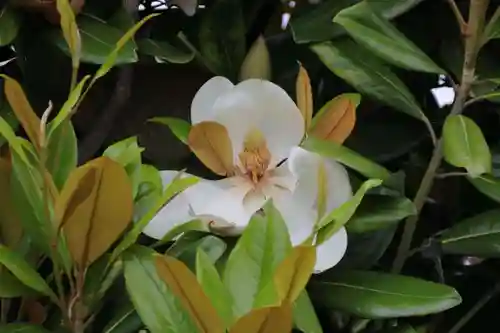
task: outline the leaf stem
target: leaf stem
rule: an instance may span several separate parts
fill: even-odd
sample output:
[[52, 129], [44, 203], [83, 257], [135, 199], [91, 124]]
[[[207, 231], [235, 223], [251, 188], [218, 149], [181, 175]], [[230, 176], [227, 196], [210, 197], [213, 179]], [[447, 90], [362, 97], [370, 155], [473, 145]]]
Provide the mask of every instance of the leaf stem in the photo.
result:
[[449, 4], [452, 11], [455, 16], [460, 29], [462, 33], [464, 32], [467, 26], [467, 23], [466, 23], [462, 14], [455, 1], [456, 0], [447, 0], [448, 4]]
[[[489, 4], [489, 0], [470, 0], [469, 14], [465, 39], [464, 61], [463, 65], [461, 82], [458, 91], [457, 95], [449, 115], [455, 115], [459, 114], [463, 111], [465, 102], [468, 96], [475, 77], [475, 70], [477, 58], [481, 43], [486, 13]], [[443, 141], [441, 137], [436, 145], [424, 176], [414, 199], [414, 203], [416, 207], [417, 214], [410, 217], [406, 220], [403, 233], [392, 268], [392, 273], [399, 273], [403, 266], [410, 250], [411, 244], [419, 216], [434, 182], [435, 176], [443, 157]]]
[[487, 291], [469, 311], [457, 322], [455, 324], [447, 333], [458, 333], [474, 316], [476, 314], [500, 291], [500, 280], [491, 290]]

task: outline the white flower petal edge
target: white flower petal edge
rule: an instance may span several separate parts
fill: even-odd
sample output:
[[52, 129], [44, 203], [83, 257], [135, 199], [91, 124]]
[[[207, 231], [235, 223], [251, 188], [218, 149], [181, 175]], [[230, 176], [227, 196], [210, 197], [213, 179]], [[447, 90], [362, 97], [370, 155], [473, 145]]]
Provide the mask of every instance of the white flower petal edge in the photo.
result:
[[191, 106], [191, 123], [194, 124], [204, 121], [214, 121], [215, 119], [214, 109], [213, 107], [217, 98], [224, 93], [229, 91], [235, 86], [231, 81], [224, 77], [216, 76], [204, 83], [198, 91], [193, 99]]
[[250, 130], [257, 129], [263, 134], [272, 157], [269, 167], [272, 168], [288, 156], [291, 148], [298, 146], [304, 136], [304, 119], [294, 102], [282, 88], [271, 82], [258, 79], [250, 79], [237, 84], [234, 88], [223, 93], [215, 100], [213, 113], [217, 121], [226, 127], [233, 146], [235, 159], [243, 149], [244, 138]]
[[343, 227], [332, 236], [321, 244], [316, 248], [316, 263], [314, 269], [314, 273], [317, 274], [329, 269], [333, 267], [339, 263], [343, 257], [347, 249], [348, 239], [346, 229]]

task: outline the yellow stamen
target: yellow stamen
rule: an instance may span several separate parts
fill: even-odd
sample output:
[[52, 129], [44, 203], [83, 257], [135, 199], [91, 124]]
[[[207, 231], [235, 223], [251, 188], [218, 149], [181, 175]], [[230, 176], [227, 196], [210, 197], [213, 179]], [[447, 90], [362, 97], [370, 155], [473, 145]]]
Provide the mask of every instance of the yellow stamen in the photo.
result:
[[267, 147], [266, 140], [260, 131], [256, 129], [252, 129], [247, 134], [244, 141], [243, 152], [239, 153], [239, 158], [244, 170], [243, 173], [250, 177], [253, 183], [257, 183], [264, 175], [269, 165], [271, 159], [271, 155]]

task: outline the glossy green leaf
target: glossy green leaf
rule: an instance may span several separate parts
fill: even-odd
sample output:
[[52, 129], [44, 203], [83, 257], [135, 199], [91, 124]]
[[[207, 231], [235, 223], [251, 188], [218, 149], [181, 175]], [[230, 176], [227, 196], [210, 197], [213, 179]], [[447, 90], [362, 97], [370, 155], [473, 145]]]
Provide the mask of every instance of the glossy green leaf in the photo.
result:
[[500, 240], [500, 210], [494, 209], [471, 217], [459, 222], [441, 234], [440, 239], [443, 250], [448, 253], [472, 255], [483, 257], [500, 257], [500, 250], [498, 247]]
[[56, 300], [57, 297], [45, 281], [38, 273], [23, 257], [4, 246], [0, 244], [0, 263], [4, 266], [25, 285], [39, 292], [52, 298], [52, 300]]
[[357, 208], [361, 202], [365, 194], [371, 189], [380, 185], [382, 181], [378, 179], [369, 179], [362, 184], [351, 199], [347, 201], [337, 208], [335, 209], [320, 220], [317, 226], [318, 233], [317, 240], [318, 245], [328, 239], [347, 223], [354, 214]]
[[138, 192], [135, 198], [134, 215], [133, 221], [136, 222], [140, 220], [155, 204], [161, 197], [163, 189], [162, 180], [158, 169], [151, 165], [141, 164], [140, 175], [141, 173], [141, 180], [138, 187]]
[[142, 160], [141, 155], [144, 149], [138, 145], [137, 138], [135, 136], [120, 141], [110, 146], [104, 151], [103, 155], [108, 157], [122, 165], [125, 169], [131, 181], [134, 199], [137, 196], [142, 176], [141, 172]]
[[117, 314], [110, 321], [104, 328], [103, 333], [134, 333], [139, 331], [144, 325], [141, 319], [131, 304], [128, 301], [125, 305], [120, 308]]
[[374, 319], [420, 316], [441, 312], [451, 308], [461, 303], [461, 297], [452, 287], [407, 276], [397, 275], [367, 271], [345, 271], [332, 274], [330, 282], [311, 282], [310, 291], [313, 300], [318, 300], [328, 308], [343, 311], [360, 317]]
[[377, 195], [366, 195], [363, 199], [355, 213], [350, 220], [346, 227], [349, 232], [360, 233], [381, 229], [394, 224], [409, 216], [416, 214], [416, 208], [412, 201], [404, 197], [396, 197]]
[[[122, 31], [105, 21], [97, 17], [89, 15], [83, 14], [78, 16], [77, 23], [80, 31], [81, 41], [81, 61], [94, 64], [101, 64], [105, 63], [108, 57], [113, 51], [117, 43], [123, 35]], [[116, 64], [122, 64], [133, 63], [137, 61], [136, 46], [133, 41], [128, 41], [116, 56]], [[51, 34], [51, 38], [60, 49], [67, 54], [70, 55], [69, 49], [60, 31]]]
[[397, 110], [405, 113], [422, 121], [430, 128], [429, 121], [418, 104], [414, 97], [402, 81], [384, 64], [362, 47], [357, 45], [352, 41], [347, 39], [333, 43], [329, 42], [312, 45], [311, 50], [316, 53], [324, 64], [335, 74], [344, 80], [355, 88], [360, 92], [380, 101]]
[[224, 76], [236, 82], [240, 68], [245, 56], [245, 29], [243, 17], [243, 12], [240, 1], [230, 0], [220, 0], [208, 8], [202, 19], [199, 31], [199, 50], [202, 56], [202, 60], [207, 66], [215, 74]]
[[496, 39], [500, 38], [500, 13], [496, 14], [491, 17], [490, 20], [486, 26], [483, 33], [484, 43], [488, 42], [489, 40]]
[[[329, 40], [333, 38], [339, 37], [345, 34], [345, 30], [339, 25], [332, 23], [333, 17], [343, 9], [361, 2], [360, 0], [327, 0], [319, 3], [310, 5], [308, 10], [302, 13], [292, 15], [291, 25], [293, 37], [296, 43], [300, 43], [319, 42]], [[387, 19], [392, 19], [410, 10], [424, 0], [364, 0], [364, 2], [368, 2], [373, 8], [375, 12]]]
[[0, 9], [0, 46], [4, 46], [10, 44], [14, 40], [18, 33], [20, 25], [20, 20], [16, 11], [9, 5], [3, 5], [3, 8]]
[[390, 172], [382, 166], [364, 157], [344, 146], [333, 142], [310, 137], [302, 143], [302, 147], [307, 150], [318, 154], [325, 157], [334, 159], [343, 164], [359, 172], [367, 177], [388, 180], [391, 176]]
[[156, 117], [149, 120], [149, 121], [154, 122], [160, 124], [167, 125], [175, 136], [181, 141], [187, 145], [187, 140], [189, 132], [191, 128], [191, 124], [183, 119], [170, 117]]
[[227, 262], [223, 276], [224, 283], [231, 293], [233, 304], [233, 313], [236, 318], [248, 313], [252, 308], [273, 304], [265, 304], [275, 297], [269, 294], [273, 291], [265, 288], [272, 280], [277, 267], [286, 257], [291, 247], [289, 235], [285, 222], [270, 200], [264, 207], [264, 216], [255, 214], [241, 236], [231, 253]]
[[[20, 124], [11, 107], [9, 103], [6, 99], [3, 93], [3, 80], [0, 83], [0, 115], [3, 128], [6, 124], [12, 130], [11, 134], [16, 132]], [[0, 131], [0, 147], [7, 142], [7, 140]]]
[[482, 174], [491, 172], [492, 166], [492, 159], [490, 150], [482, 132], [478, 125], [471, 119], [462, 115], [453, 115], [447, 117], [443, 127], [443, 152], [445, 160], [450, 164], [457, 167], [461, 167], [465, 168], [471, 177], [476, 177]]
[[200, 179], [194, 176], [188, 176], [181, 179], [182, 171], [174, 179], [165, 189], [162, 195], [154, 204], [150, 210], [137, 221], [132, 228], [119, 243], [113, 252], [111, 262], [115, 259], [124, 251], [129, 247], [134, 244], [144, 228], [160, 209], [172, 199], [176, 195], [191, 186], [197, 183]]
[[167, 243], [171, 241], [176, 237], [186, 232], [190, 231], [194, 231], [209, 232], [210, 230], [207, 223], [201, 220], [197, 219], [193, 219], [193, 220], [182, 223], [178, 225], [169, 231], [164, 235], [162, 239], [155, 243], [155, 246], [159, 246]]
[[445, 72], [440, 68], [424, 53], [411, 41], [400, 32], [386, 19], [381, 15], [373, 10], [370, 4], [363, 1], [358, 4], [345, 9], [338, 13], [332, 21], [344, 27], [350, 35], [360, 44], [364, 46], [372, 52], [390, 63], [403, 68], [424, 72], [441, 74]]
[[8, 324], [1, 327], [1, 333], [49, 333], [51, 332], [47, 330], [41, 326], [28, 324]]
[[203, 290], [210, 300], [222, 320], [227, 328], [231, 325], [233, 317], [232, 314], [232, 301], [231, 296], [225, 285], [224, 285], [218, 272], [211, 258], [202, 250], [198, 248], [196, 256], [196, 274], [198, 281], [202, 287]]
[[149, 330], [153, 333], [199, 332], [194, 321], [183, 308], [181, 301], [177, 299], [170, 289], [158, 275], [155, 264], [154, 252], [146, 247], [134, 246], [124, 253], [124, 274], [127, 291], [134, 306], [142, 320]]
[[491, 175], [486, 174], [473, 178], [468, 176], [467, 179], [476, 189], [496, 202], [500, 203], [500, 179]]
[[196, 256], [198, 251], [203, 251], [214, 265], [220, 257], [221, 259], [227, 248], [227, 244], [221, 239], [219, 237], [202, 232], [194, 231], [188, 231], [178, 238], [174, 244], [167, 250], [166, 254], [175, 257], [185, 263], [192, 271], [196, 271]]
[[68, 47], [72, 60], [72, 65], [73, 69], [77, 70], [79, 66], [80, 61], [81, 47], [81, 42], [80, 33], [77, 25], [74, 11], [69, 0], [56, 0], [56, 8], [58, 12], [60, 19], [60, 25], [62, 33]]
[[303, 290], [299, 296], [295, 301], [293, 305], [293, 316], [294, 326], [302, 332], [307, 333], [323, 333], [322, 328], [311, 301], [306, 290]]
[[33, 296], [37, 293], [34, 290], [28, 287], [24, 284], [9, 271], [2, 267], [0, 270], [0, 298], [14, 298], [24, 296]]
[[78, 152], [76, 135], [72, 123], [69, 121], [64, 121], [61, 125], [55, 128], [52, 132], [48, 142], [47, 150], [48, 154], [46, 163], [46, 167], [52, 176], [54, 182], [58, 189], [62, 189], [69, 175], [77, 166], [77, 158]]
[[165, 62], [177, 64], [183, 64], [188, 63], [194, 59], [194, 52], [184, 49], [175, 46], [166, 41], [161, 41], [150, 39], [141, 39], [137, 40], [138, 50], [141, 53], [149, 55], [154, 57], [160, 62]]

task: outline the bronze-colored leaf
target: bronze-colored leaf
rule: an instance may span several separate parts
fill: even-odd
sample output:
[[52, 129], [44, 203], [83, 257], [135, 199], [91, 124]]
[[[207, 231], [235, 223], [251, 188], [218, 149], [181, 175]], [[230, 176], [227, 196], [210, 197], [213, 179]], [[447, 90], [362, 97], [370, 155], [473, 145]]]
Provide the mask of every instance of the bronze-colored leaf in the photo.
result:
[[20, 122], [33, 145], [38, 149], [39, 148], [40, 130], [40, 119], [33, 110], [20, 84], [15, 80], [5, 75], [0, 75], [5, 80], [4, 87], [4, 91], [7, 99], [17, 118]]
[[290, 333], [292, 330], [292, 308], [290, 304], [285, 304], [279, 307], [270, 307], [255, 309], [246, 315], [238, 319], [238, 321], [230, 328], [229, 333]]
[[296, 95], [297, 105], [304, 118], [305, 128], [306, 133], [311, 123], [313, 110], [313, 101], [312, 90], [310, 82], [310, 79], [306, 70], [302, 65], [300, 65], [299, 72], [296, 81]]
[[68, 248], [73, 259], [82, 270], [102, 255], [117, 239], [123, 232], [131, 221], [133, 212], [133, 202], [132, 189], [129, 179], [125, 170], [121, 165], [106, 157], [99, 157], [74, 170], [70, 175], [56, 202], [56, 219], [62, 228], [68, 244]]
[[225, 330], [225, 326], [222, 320], [219, 316], [216, 310], [198, 282], [196, 277], [183, 262], [169, 256], [162, 256], [158, 255], [155, 261], [157, 269], [159, 275], [181, 302], [190, 316], [196, 323], [201, 333], [223, 333]]
[[26, 316], [29, 323], [37, 325], [41, 325], [45, 320], [47, 316], [46, 310], [42, 304], [35, 299], [31, 298], [24, 298], [23, 303], [22, 310]]
[[1, 243], [13, 250], [21, 239], [23, 232], [20, 220], [14, 208], [14, 205], [12, 201], [12, 196], [10, 190], [11, 165], [6, 159], [0, 159], [0, 235]]
[[280, 299], [284, 302], [290, 304], [294, 302], [305, 287], [313, 271], [316, 260], [316, 249], [312, 246], [301, 245], [293, 248], [291, 253], [286, 257], [278, 267], [273, 277], [276, 289]]
[[231, 141], [229, 137], [227, 129], [222, 125], [216, 122], [208, 121], [204, 121], [192, 126], [188, 135], [188, 144], [193, 153], [211, 170], [218, 175], [224, 176], [232, 173], [233, 169], [233, 151]]
[[356, 119], [355, 105], [351, 99], [342, 95], [340, 95], [328, 102], [314, 119], [314, 123], [309, 132], [310, 135], [320, 139], [332, 141], [341, 144], [346, 140], [351, 133], [355, 125]]

